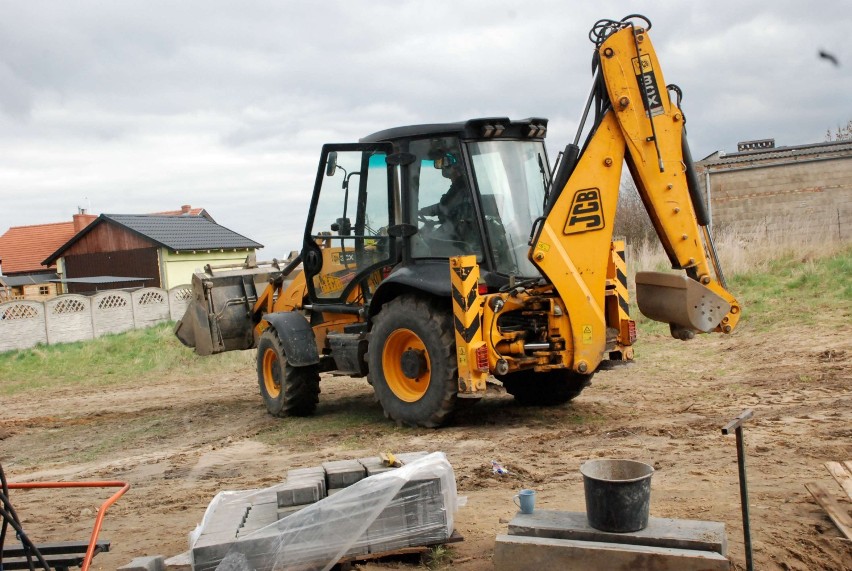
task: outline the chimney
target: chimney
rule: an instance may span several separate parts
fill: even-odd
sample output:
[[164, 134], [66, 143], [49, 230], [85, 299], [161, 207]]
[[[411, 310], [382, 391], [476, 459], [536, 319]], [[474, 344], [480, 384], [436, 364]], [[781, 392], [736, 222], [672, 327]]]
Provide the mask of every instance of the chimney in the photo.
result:
[[181, 214], [185, 215], [190, 213], [191, 209], [191, 205], [186, 204], [181, 206]]
[[78, 208], [78, 213], [73, 215], [74, 232], [78, 233], [88, 226], [92, 222], [98, 217], [87, 213], [86, 209], [82, 208]]

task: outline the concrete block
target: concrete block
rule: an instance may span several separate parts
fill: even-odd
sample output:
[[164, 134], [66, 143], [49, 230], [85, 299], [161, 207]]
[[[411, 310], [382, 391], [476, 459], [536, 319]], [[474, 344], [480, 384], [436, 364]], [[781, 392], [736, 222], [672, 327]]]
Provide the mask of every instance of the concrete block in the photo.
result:
[[708, 551], [716, 552], [723, 556], [727, 554], [727, 542], [724, 523], [718, 522], [650, 517], [647, 528], [636, 532], [622, 533], [604, 532], [591, 527], [584, 512], [570, 512], [550, 510], [537, 510], [532, 514], [517, 514], [510, 522], [508, 528], [509, 535], [599, 542]]
[[277, 519], [280, 520], [299, 511], [306, 506], [291, 506], [284, 508], [279, 508], [277, 511]]
[[322, 468], [325, 469], [327, 489], [345, 488], [366, 477], [366, 471], [363, 465], [356, 460], [342, 460], [322, 463]]
[[277, 503], [272, 503], [260, 504], [252, 506], [245, 521], [242, 526], [238, 531], [237, 538], [241, 538], [253, 532], [269, 526], [273, 524], [279, 519], [277, 514], [278, 508]]
[[416, 452], [409, 452], [396, 454], [395, 456], [403, 465], [408, 464], [429, 454], [429, 452], [425, 451], [418, 451]]
[[358, 461], [365, 469], [367, 477], [396, 469], [396, 468], [384, 465], [382, 459], [378, 456], [358, 459]]
[[715, 552], [571, 540], [507, 535], [497, 535], [492, 562], [496, 571], [609, 571], [617, 569], [653, 569], [657, 571], [730, 571], [729, 559]]
[[286, 482], [277, 487], [277, 502], [279, 507], [288, 507], [312, 503], [324, 498], [326, 494], [326, 483], [324, 475], [304, 475], [291, 478], [288, 474], [288, 478]]
[[450, 531], [447, 524], [447, 516], [441, 491], [441, 483], [439, 478], [415, 480], [407, 482], [401, 489], [394, 501], [403, 506], [406, 520], [406, 533], [410, 546], [416, 546], [440, 543], [448, 539]]
[[165, 558], [162, 556], [150, 556], [148, 557], [139, 557], [134, 559], [128, 564], [117, 569], [117, 571], [165, 571]]
[[192, 559], [189, 551], [167, 558], [164, 563], [165, 567], [165, 571], [192, 571]]
[[193, 546], [191, 550], [194, 571], [203, 571], [215, 569], [228, 552], [235, 541], [235, 538], [228, 539], [222, 536], [202, 534]]
[[379, 553], [396, 550], [410, 545], [409, 540], [409, 534], [404, 506], [400, 503], [392, 503], [384, 509], [366, 531], [365, 534], [370, 553]]
[[287, 474], [287, 480], [292, 478], [294, 479], [304, 477], [325, 477], [325, 471], [320, 465], [311, 467], [289, 470]]

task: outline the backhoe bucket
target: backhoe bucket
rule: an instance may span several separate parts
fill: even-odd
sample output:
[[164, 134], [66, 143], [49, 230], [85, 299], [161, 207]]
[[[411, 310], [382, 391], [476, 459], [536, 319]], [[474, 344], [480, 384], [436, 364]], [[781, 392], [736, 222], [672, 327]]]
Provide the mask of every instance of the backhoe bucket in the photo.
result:
[[638, 307], [642, 314], [651, 319], [695, 331], [708, 332], [716, 328], [731, 309], [731, 305], [722, 297], [698, 282], [684, 275], [655, 272], [637, 272], [636, 277], [636, 291]]
[[214, 274], [207, 272], [198, 272], [193, 275], [192, 283], [193, 299], [182, 318], [175, 326], [175, 334], [184, 345], [194, 348], [197, 354], [204, 356], [227, 351], [249, 349], [254, 346], [253, 323], [251, 317], [252, 309], [258, 298], [258, 293], [263, 291], [271, 275], [280, 272], [266, 268], [248, 268]]

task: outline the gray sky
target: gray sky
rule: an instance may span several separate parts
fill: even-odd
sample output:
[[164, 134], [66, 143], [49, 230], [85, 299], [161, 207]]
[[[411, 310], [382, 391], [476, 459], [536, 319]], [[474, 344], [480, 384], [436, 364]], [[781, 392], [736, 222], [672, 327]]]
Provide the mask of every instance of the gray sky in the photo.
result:
[[[848, 1], [821, 2], [746, 0], [613, 2], [467, 0], [277, 1], [204, 2], [106, 1], [49, 2], [0, 0], [0, 234], [11, 226], [68, 221], [80, 205], [95, 213], [142, 213], [174, 209], [185, 203], [207, 208], [219, 223], [266, 245], [260, 256], [270, 258], [298, 248], [322, 143], [351, 142], [370, 133], [397, 125], [456, 121], [479, 116], [549, 117], [548, 143], [551, 159], [573, 136], [591, 82], [589, 29], [596, 20], [641, 12], [653, 21], [651, 34], [667, 81], [682, 87], [691, 145], [696, 160], [718, 150], [733, 152], [738, 141], [774, 137], [778, 146], [822, 142], [826, 132], [852, 120], [852, 18]], [[821, 48], [837, 56], [839, 68], [816, 55]]]

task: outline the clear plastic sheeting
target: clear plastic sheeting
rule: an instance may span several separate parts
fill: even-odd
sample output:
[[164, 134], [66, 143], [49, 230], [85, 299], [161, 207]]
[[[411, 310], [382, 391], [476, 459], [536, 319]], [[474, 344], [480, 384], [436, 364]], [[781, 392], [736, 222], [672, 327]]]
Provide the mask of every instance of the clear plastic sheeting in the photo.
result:
[[260, 490], [221, 492], [210, 504], [202, 522], [189, 537], [194, 570], [244, 571], [327, 570], [342, 559], [397, 550], [406, 547], [439, 544], [448, 540], [454, 529], [454, 513], [459, 505], [453, 469], [442, 452], [426, 455], [401, 467], [365, 478], [345, 488], [333, 490], [324, 499], [301, 506], [280, 507], [283, 498], [291, 499], [293, 485], [286, 483]]

